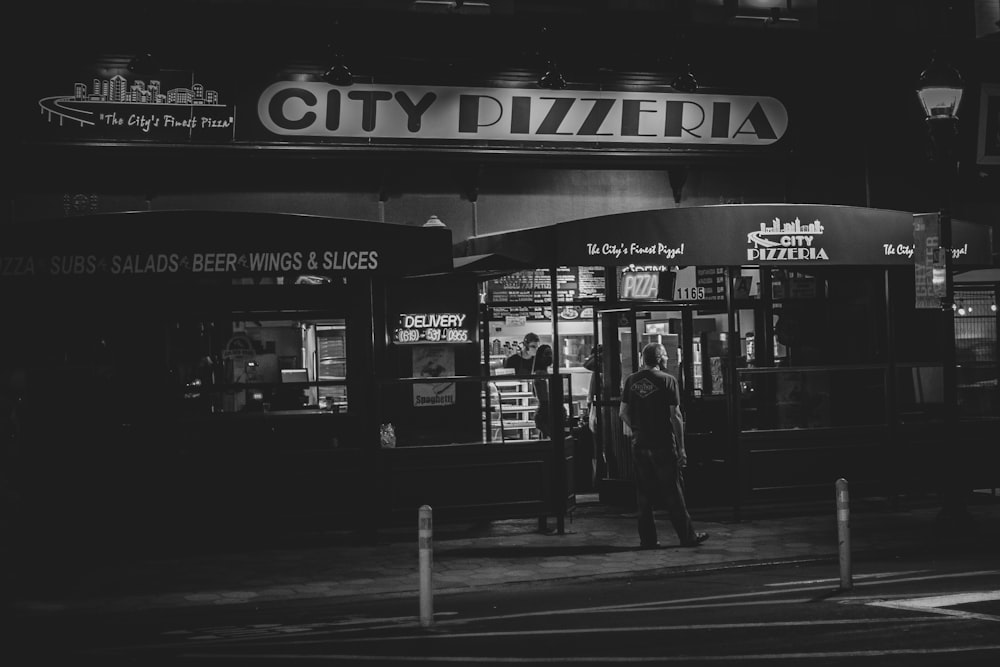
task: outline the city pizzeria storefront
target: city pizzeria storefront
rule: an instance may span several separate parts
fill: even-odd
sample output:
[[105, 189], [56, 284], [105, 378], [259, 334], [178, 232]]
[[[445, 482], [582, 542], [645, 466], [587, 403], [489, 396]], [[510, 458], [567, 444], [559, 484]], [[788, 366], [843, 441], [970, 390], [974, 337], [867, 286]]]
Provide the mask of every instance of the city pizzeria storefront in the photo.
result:
[[[4, 311], [0, 365], [4, 405], [18, 405], [16, 484], [28, 522], [59, 534], [78, 525], [128, 525], [128, 533], [207, 528], [220, 531], [279, 528], [291, 525], [378, 527], [398, 515], [408, 518], [425, 502], [440, 502], [445, 517], [449, 506], [474, 506], [490, 484], [475, 488], [475, 474], [450, 480], [445, 473], [482, 450], [478, 338], [478, 277], [473, 273], [453, 274], [452, 237], [447, 229], [310, 216], [242, 212], [166, 211], [84, 216], [9, 227], [2, 242]], [[547, 453], [511, 451], [502, 463], [534, 469]], [[449, 460], [434, 444], [472, 442]], [[536, 487], [530, 512], [547, 513], [547, 500]], [[381, 424], [394, 424], [397, 448], [380, 438]]]
[[[941, 391], [942, 317], [938, 298], [926, 299], [928, 285], [916, 286], [932, 237], [923, 226], [927, 217], [901, 211], [809, 204], [751, 204], [650, 210], [589, 218], [542, 227], [474, 237], [456, 246], [456, 254], [516, 257], [557, 277], [559, 267], [604, 267], [606, 297], [599, 302], [551, 303], [551, 312], [594, 307], [594, 333], [606, 349], [602, 422], [609, 460], [606, 483], [632, 480], [628, 452], [616, 417], [622, 376], [634, 369], [641, 345], [653, 341], [666, 344], [681, 380], [690, 442], [692, 494], [714, 493], [709, 502], [791, 493], [828, 494], [837, 476], [885, 489], [932, 473], [934, 440], [951, 442], [956, 435], [942, 433]], [[995, 458], [997, 414], [981, 409], [980, 386], [958, 373], [968, 445]], [[954, 220], [952, 257], [956, 271], [991, 265], [992, 242], [989, 227]], [[493, 311], [516, 315], [517, 303], [491, 303]], [[558, 317], [551, 321], [554, 349], [561, 355]], [[918, 293], [932, 306], [916, 308]], [[557, 357], [557, 368], [570, 365]]]
[[[85, 310], [104, 303], [103, 317], [125, 321], [116, 331], [144, 329], [144, 334], [119, 340], [117, 359], [141, 357], [147, 349], [165, 356], [182, 344], [192, 351], [183, 370], [171, 369], [172, 360], [123, 367], [132, 381], [168, 374], [159, 392], [125, 391], [126, 382], [112, 382], [114, 392], [44, 393], [42, 382], [35, 395], [59, 395], [79, 412], [102, 396], [113, 396], [137, 414], [156, 413], [180, 383], [196, 434], [184, 448], [202, 458], [200, 486], [213, 502], [190, 501], [190, 506], [226, 507], [253, 497], [264, 512], [269, 502], [300, 507], [302, 515], [332, 513], [363, 506], [352, 518], [371, 527], [387, 516], [409, 520], [413, 508], [428, 502], [437, 510], [481, 516], [563, 515], [572, 501], [560, 431], [554, 439], [494, 447], [452, 445], [483, 440], [480, 380], [458, 381], [440, 393], [417, 369], [451, 369], [450, 354], [443, 360], [415, 352], [427, 348], [427, 334], [400, 321], [400, 315], [471, 315], [468, 310], [430, 298], [448, 289], [419, 289], [420, 281], [442, 281], [443, 270], [419, 266], [420, 246], [375, 229], [360, 238], [382, 241], [377, 255], [345, 235], [320, 245], [305, 234], [293, 245], [284, 229], [250, 233], [235, 223], [224, 242], [188, 248], [203, 230], [182, 233], [175, 250], [165, 234], [159, 246], [111, 253], [91, 237], [93, 250], [42, 250], [31, 260], [5, 251], [5, 278], [65, 288], [71, 278], [82, 296], [61, 305]], [[100, 64], [80, 74], [46, 73], [27, 81], [23, 139], [59, 146], [187, 146], [362, 149], [371, 154], [401, 149], [470, 153], [610, 155], [609, 148], [633, 154], [680, 147], [687, 155], [785, 150], [789, 119], [783, 103], [766, 96], [645, 91], [542, 90], [532, 87], [476, 87], [355, 84], [346, 89], [319, 82], [317, 73], [291, 73], [283, 81], [232, 81], [215, 72], [164, 68], [155, 76], [138, 76], [117, 61]], [[297, 392], [243, 392], [245, 383], [302, 376], [279, 351], [295, 336], [253, 339], [270, 322], [303, 324], [315, 358], [329, 351], [328, 373], [304, 394], [318, 415], [299, 410]], [[267, 461], [277, 477], [306, 476], [288, 493], [252, 489], [271, 444], [259, 444], [264, 436], [300, 457], [296, 465]], [[212, 318], [163, 334], [157, 310], [183, 307]], [[447, 339], [457, 376], [478, 375], [479, 367], [465, 367], [478, 345]], [[398, 447], [369, 449], [370, 439], [391, 421]], [[244, 493], [212, 492], [213, 477], [248, 486]], [[434, 327], [446, 338], [479, 331], [467, 320], [459, 327]], [[380, 293], [384, 280], [410, 274], [426, 276], [403, 280], [396, 292]], [[445, 282], [446, 288], [475, 281], [475, 270]], [[130, 435], [105, 438], [131, 454]], [[386, 384], [354, 386], [374, 371]], [[339, 332], [348, 315], [369, 324]], [[313, 320], [286, 313], [288, 309], [318, 312]], [[64, 322], [100, 322], [82, 313]], [[214, 411], [205, 419], [194, 407], [202, 403]], [[387, 247], [408, 255], [393, 263]], [[214, 315], [216, 304], [228, 304], [226, 315]], [[58, 248], [62, 231], [45, 239]], [[237, 461], [246, 474], [228, 468], [225, 462]], [[35, 313], [40, 300], [19, 304]], [[235, 279], [249, 289], [227, 291]], [[208, 365], [202, 358], [216, 356], [225, 363]], [[220, 452], [209, 464], [203, 454], [210, 450]], [[270, 319], [255, 316], [258, 308], [267, 308]], [[334, 353], [346, 342], [346, 361]], [[171, 290], [186, 284], [183, 300]], [[337, 297], [312, 301], [326, 290]], [[231, 315], [240, 309], [249, 312], [244, 320]], [[407, 466], [420, 466], [420, 475], [409, 474]], [[74, 229], [85, 229], [84, 220], [74, 219]], [[211, 296], [226, 285], [225, 299]], [[210, 380], [220, 393], [204, 390]], [[290, 292], [288, 281], [303, 282]], [[346, 362], [347, 381], [338, 366]]]

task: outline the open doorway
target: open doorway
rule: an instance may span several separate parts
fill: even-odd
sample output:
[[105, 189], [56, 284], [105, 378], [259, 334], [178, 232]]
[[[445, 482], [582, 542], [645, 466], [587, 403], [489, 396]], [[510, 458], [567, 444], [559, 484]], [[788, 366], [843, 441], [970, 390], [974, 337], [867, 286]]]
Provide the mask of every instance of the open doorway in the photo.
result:
[[730, 461], [732, 388], [728, 346], [730, 335], [727, 314], [723, 306], [686, 305], [672, 304], [657, 306], [646, 305], [598, 311], [597, 316], [603, 355], [598, 438], [600, 442], [598, 468], [603, 474], [599, 486], [602, 502], [629, 506], [634, 502], [634, 474], [629, 438], [624, 434], [618, 414], [624, 378], [639, 368], [642, 347], [650, 343], [663, 343], [668, 355], [668, 372], [678, 378], [681, 391], [681, 407], [684, 417], [689, 480], [688, 501], [694, 504], [722, 503], [729, 495], [725, 485]]

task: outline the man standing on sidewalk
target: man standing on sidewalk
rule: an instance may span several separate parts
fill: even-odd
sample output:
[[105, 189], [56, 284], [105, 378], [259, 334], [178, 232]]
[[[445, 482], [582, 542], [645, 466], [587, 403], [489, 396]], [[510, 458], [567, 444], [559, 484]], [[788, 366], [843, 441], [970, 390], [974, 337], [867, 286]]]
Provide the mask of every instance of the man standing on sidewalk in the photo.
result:
[[698, 546], [708, 538], [708, 533], [695, 532], [686, 505], [683, 488], [682, 470], [686, 465], [686, 454], [684, 444], [684, 426], [680, 408], [679, 386], [676, 378], [662, 370], [661, 363], [668, 358], [664, 346], [657, 343], [649, 343], [642, 350], [642, 368], [626, 378], [621, 398], [620, 417], [631, 431], [632, 454], [635, 465], [640, 548], [659, 548], [653, 510], [654, 499], [664, 494], [671, 522], [683, 547]]

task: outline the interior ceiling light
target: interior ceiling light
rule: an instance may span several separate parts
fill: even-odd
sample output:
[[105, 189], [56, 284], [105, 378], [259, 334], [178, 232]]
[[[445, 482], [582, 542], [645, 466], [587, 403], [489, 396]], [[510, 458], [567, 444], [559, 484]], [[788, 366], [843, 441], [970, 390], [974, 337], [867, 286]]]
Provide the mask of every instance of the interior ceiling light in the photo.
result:
[[128, 70], [134, 74], [143, 76], [154, 75], [158, 73], [159, 69], [153, 56], [149, 53], [142, 53], [131, 58], [128, 64]]
[[324, 73], [322, 77], [327, 83], [338, 86], [350, 86], [354, 83], [353, 76], [350, 70], [344, 62], [344, 57], [340, 54], [335, 54], [332, 58], [332, 64]]
[[561, 89], [565, 88], [567, 84], [559, 69], [558, 64], [554, 61], [547, 61], [546, 72], [537, 80], [537, 85], [544, 88], [553, 89]]

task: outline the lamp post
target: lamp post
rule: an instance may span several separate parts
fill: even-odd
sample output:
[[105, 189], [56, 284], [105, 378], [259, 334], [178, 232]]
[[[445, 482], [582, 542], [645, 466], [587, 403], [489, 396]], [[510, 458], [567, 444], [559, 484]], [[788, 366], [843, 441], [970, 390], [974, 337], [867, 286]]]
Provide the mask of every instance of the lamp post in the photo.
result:
[[[930, 64], [921, 75], [916, 91], [924, 111], [932, 145], [932, 160], [933, 174], [938, 187], [939, 251], [943, 256], [938, 264], [944, 266], [944, 296], [942, 300], [943, 372], [942, 371], [945, 437], [949, 442], [960, 442], [957, 432], [958, 418], [955, 336], [951, 208], [954, 183], [957, 173], [956, 149], [958, 110], [963, 91], [963, 82], [958, 72], [944, 62], [935, 54]], [[948, 464], [941, 472], [941, 490], [942, 518], [951, 519], [963, 514], [965, 509], [964, 496], [965, 492], [959, 472], [964, 458], [958, 450], [943, 454]]]

